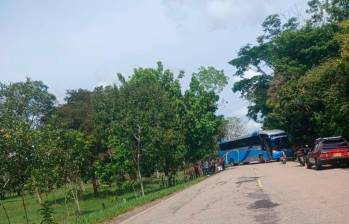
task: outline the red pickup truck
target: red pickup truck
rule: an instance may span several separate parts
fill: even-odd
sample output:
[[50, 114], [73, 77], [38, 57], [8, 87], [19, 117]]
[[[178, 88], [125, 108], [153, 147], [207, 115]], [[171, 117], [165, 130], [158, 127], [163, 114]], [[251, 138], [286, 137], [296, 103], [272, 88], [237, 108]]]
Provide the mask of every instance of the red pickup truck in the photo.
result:
[[314, 147], [311, 151], [307, 154], [305, 162], [306, 162], [306, 166], [309, 170], [313, 165], [317, 170], [321, 169], [322, 165], [328, 164], [337, 165], [345, 164], [348, 165], [349, 163], [349, 147], [348, 143], [346, 139], [340, 136], [336, 137], [329, 137], [316, 139]]

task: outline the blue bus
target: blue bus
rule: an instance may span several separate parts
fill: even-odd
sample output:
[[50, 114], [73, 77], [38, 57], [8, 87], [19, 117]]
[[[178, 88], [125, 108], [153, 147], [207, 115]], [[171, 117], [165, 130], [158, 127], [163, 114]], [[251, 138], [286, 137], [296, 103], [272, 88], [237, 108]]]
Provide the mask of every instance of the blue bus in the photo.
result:
[[285, 131], [279, 130], [264, 130], [262, 131], [258, 131], [246, 136], [241, 137], [228, 141], [223, 141], [219, 143], [219, 148], [218, 153], [219, 157], [224, 157], [225, 164], [232, 164], [237, 165], [243, 163], [247, 163], [257, 161], [262, 162], [270, 160], [279, 160], [284, 151], [288, 159], [289, 158], [294, 158], [294, 151], [290, 148], [288, 136]]

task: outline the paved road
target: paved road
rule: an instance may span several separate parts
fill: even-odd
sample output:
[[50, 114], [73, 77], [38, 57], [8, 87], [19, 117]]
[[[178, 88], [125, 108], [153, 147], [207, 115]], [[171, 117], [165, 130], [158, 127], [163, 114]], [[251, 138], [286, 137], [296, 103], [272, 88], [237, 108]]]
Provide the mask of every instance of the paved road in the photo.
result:
[[297, 223], [308, 224], [329, 224], [342, 224], [349, 223], [349, 169], [336, 168], [326, 169], [320, 171], [308, 170], [294, 162], [289, 162], [285, 165], [276, 163], [249, 165], [234, 167], [213, 176], [195, 185], [128, 219], [120, 222], [124, 224], [208, 224], [249, 224], [253, 223], [268, 224], [293, 224]]

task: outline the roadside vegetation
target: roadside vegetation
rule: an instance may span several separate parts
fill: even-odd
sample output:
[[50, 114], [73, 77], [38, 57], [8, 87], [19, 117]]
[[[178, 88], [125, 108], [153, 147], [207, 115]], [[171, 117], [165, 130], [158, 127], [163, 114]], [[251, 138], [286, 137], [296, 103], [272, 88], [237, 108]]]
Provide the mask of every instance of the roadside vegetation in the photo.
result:
[[[197, 73], [191, 74], [190, 86], [186, 90], [179, 84], [185, 72], [174, 74], [159, 62], [155, 68], [136, 68], [130, 78], [118, 73], [114, 85], [96, 87], [92, 90], [81, 89], [67, 90], [64, 102], [59, 102], [43, 82], [29, 79], [14, 83], [0, 83], [0, 223], [92, 223], [110, 218], [132, 208], [171, 193], [192, 184], [195, 180], [187, 181], [192, 175], [193, 164], [216, 155], [217, 142], [224, 136], [232, 139], [246, 133], [240, 119], [233, 118], [225, 119], [217, 114], [219, 94], [229, 81], [224, 72], [211, 67], [200, 67]], [[236, 68], [234, 75], [240, 77], [240, 81], [234, 83], [233, 91], [241, 93], [242, 97], [249, 102], [248, 117], [263, 124], [264, 129], [278, 128], [288, 132], [294, 145], [310, 143], [317, 137], [339, 135], [349, 138], [349, 0], [310, 0], [306, 22], [294, 17], [283, 21], [278, 14], [268, 16], [262, 25], [264, 33], [258, 37], [256, 43], [243, 46], [230, 64]], [[253, 71], [254, 77], [245, 76]]]
[[110, 217], [128, 209], [167, 194], [187, 185], [186, 180], [192, 176], [193, 163], [213, 156], [216, 143], [224, 134], [223, 117], [216, 115], [219, 93], [227, 83], [227, 78], [223, 72], [211, 67], [206, 68], [202, 67], [193, 75], [188, 90], [183, 90], [179, 81], [185, 73], [181, 72], [176, 76], [159, 62], [156, 68], [136, 68], [132, 76], [127, 79], [121, 74], [117, 75], [118, 85], [96, 87], [93, 91], [81, 89], [67, 91], [65, 103], [59, 104], [43, 82], [28, 79], [22, 82], [0, 84], [0, 203], [1, 208], [0, 220], [9, 223], [55, 223], [88, 222]]
[[[155, 177], [145, 178], [145, 195], [143, 198], [139, 191], [134, 191], [127, 188], [120, 188], [114, 185], [113, 187], [102, 185], [99, 188], [99, 197], [93, 197], [93, 188], [92, 184], [86, 184], [83, 191], [79, 194], [81, 214], [77, 215], [76, 205], [70, 199], [65, 205], [65, 192], [62, 188], [46, 193], [44, 197], [47, 204], [46, 208], [51, 209], [51, 213], [46, 214], [46, 220], [42, 211], [44, 204], [39, 204], [34, 194], [26, 194], [24, 198], [27, 208], [28, 217], [30, 223], [40, 223], [44, 220], [48, 223], [95, 223], [109, 219], [136, 207], [168, 195], [185, 188], [201, 180], [203, 178], [194, 179], [190, 180], [181, 173], [177, 176], [178, 180], [176, 185], [171, 187], [161, 186], [161, 180]], [[22, 198], [15, 196], [9, 196], [4, 203], [11, 223], [25, 223], [26, 221], [22, 204]], [[0, 215], [1, 223], [7, 223], [3, 210]], [[49, 216], [53, 222], [47, 222], [48, 218]]]
[[[235, 76], [241, 77], [240, 81], [234, 83], [233, 91], [241, 93], [241, 96], [249, 102], [248, 113], [249, 117], [261, 123], [265, 129], [277, 128], [285, 130], [289, 134], [294, 145], [305, 144], [312, 144], [316, 138], [320, 137], [340, 135], [349, 138], [349, 19], [349, 0], [310, 0], [305, 22], [293, 17], [285, 21], [277, 14], [267, 17], [262, 25], [264, 33], [258, 37], [255, 44], [248, 44], [240, 49], [237, 57], [231, 60], [230, 64], [236, 68]], [[250, 72], [254, 71], [254, 77], [246, 77], [246, 72]]]

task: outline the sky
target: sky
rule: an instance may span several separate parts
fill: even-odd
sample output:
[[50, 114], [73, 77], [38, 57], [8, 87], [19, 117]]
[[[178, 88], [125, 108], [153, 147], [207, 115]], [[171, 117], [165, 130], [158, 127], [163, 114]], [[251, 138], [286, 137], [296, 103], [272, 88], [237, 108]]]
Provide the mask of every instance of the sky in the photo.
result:
[[224, 71], [229, 78], [229, 84], [222, 93], [218, 113], [227, 116], [235, 116], [241, 118], [249, 131], [257, 130], [260, 125], [247, 118], [247, 102], [241, 99], [238, 93], [233, 93], [231, 89], [234, 82], [239, 80], [232, 76], [234, 68], [227, 63], [235, 57], [239, 49], [247, 43], [255, 43], [256, 37], [262, 33], [261, 24], [266, 16], [277, 13], [284, 19], [295, 16], [301, 19], [306, 8], [306, 0], [136, 0], [73, 0], [38, 0], [34, 1], [0, 0], [0, 82], [17, 82], [29, 77], [34, 80], [41, 80], [49, 87], [49, 91], [57, 96], [58, 100], [62, 102], [67, 89], [83, 88], [92, 90], [95, 86], [117, 83], [116, 74], [120, 72], [126, 76], [132, 75], [133, 68], [142, 67], [155, 67], [157, 61], [162, 61], [165, 67], [170, 69], [176, 73], [183, 69], [187, 74], [181, 84], [186, 88], [189, 83], [191, 74], [201, 66], [212, 66]]

